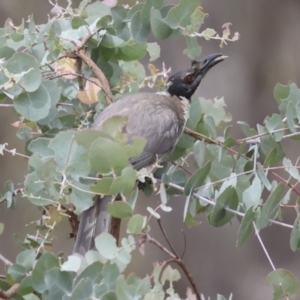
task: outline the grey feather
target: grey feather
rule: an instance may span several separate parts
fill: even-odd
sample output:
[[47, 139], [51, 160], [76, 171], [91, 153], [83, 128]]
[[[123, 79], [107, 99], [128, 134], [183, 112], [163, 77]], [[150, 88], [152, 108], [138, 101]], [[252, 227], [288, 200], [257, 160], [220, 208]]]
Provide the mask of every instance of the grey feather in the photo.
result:
[[95, 200], [95, 204], [87, 210], [82, 213], [80, 219], [80, 223], [78, 232], [73, 250], [73, 253], [78, 253], [83, 255], [89, 250], [95, 248], [95, 237], [103, 232], [107, 232], [108, 230], [111, 217], [107, 211], [107, 204], [111, 202], [112, 198], [111, 196], [106, 196], [102, 198], [98, 197], [94, 198], [100, 198]]

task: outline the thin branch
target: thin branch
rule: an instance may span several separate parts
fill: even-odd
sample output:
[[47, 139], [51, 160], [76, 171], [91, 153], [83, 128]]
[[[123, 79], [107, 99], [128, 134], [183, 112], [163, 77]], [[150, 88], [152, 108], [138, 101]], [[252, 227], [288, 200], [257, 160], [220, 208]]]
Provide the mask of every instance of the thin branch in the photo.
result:
[[2, 261], [6, 266], [10, 266], [14, 264], [9, 260], [6, 258], [0, 253], [0, 261]]
[[200, 292], [199, 292], [192, 276], [182, 259], [178, 257], [175, 255], [161, 244], [155, 239], [153, 238], [148, 234], [146, 234], [146, 240], [155, 245], [160, 249], [171, 257], [181, 268], [185, 274], [189, 281], [196, 295], [197, 300], [201, 300]]
[[255, 222], [252, 222], [255, 232], [255, 233], [262, 248], [271, 266], [274, 272], [276, 270], [275, 266], [265, 246], [261, 238], [258, 230], [256, 226]]
[[14, 284], [6, 291], [5, 291], [0, 288], [0, 298], [3, 299], [10, 299], [17, 294], [18, 290], [20, 286], [20, 283], [16, 283]]
[[164, 237], [172, 251], [176, 256], [177, 257], [179, 257], [171, 243], [163, 227], [162, 228], [161, 220], [159, 219], [157, 219], [157, 221], [161, 231], [162, 232]]
[[14, 155], [19, 156], [27, 159], [31, 158], [29, 156], [16, 152], [16, 149], [9, 149], [3, 148], [2, 150], [11, 154], [14, 156], [16, 156]]
[[83, 49], [80, 49], [75, 51], [76, 55], [83, 60], [88, 67], [92, 70], [95, 75], [99, 80], [101, 84], [101, 88], [102, 88], [106, 96], [106, 100], [109, 106], [113, 101], [113, 96], [110, 88], [109, 83], [107, 79], [102, 71], [95, 63], [87, 54]]
[[91, 38], [96, 34], [103, 30], [106, 30], [103, 28], [99, 28], [94, 32], [92, 33], [88, 36], [84, 38], [81, 44], [81, 45], [78, 50], [80, 50], [84, 47], [86, 43], [88, 43]]
[[0, 107], [14, 107], [14, 104], [0, 104]]
[[[193, 193], [193, 196], [205, 202], [214, 206], [216, 205], [216, 202], [213, 200], [207, 197], [202, 196], [195, 193]], [[280, 226], [292, 229], [293, 227], [293, 225], [292, 225], [274, 220], [273, 219], [269, 219], [269, 222], [275, 224], [280, 225]], [[225, 210], [231, 212], [236, 215], [243, 217], [245, 216], [245, 214], [239, 211], [231, 209], [227, 207], [224, 207]], [[183, 192], [185, 188], [178, 185], [173, 183], [169, 183], [168, 185], [178, 190]]]
[[182, 260], [185, 254], [187, 242], [186, 237], [184, 230], [181, 230], [181, 231], [183, 235], [184, 243], [184, 247], [181, 257]]
[[[257, 139], [263, 136], [279, 132], [285, 131], [290, 129], [289, 127], [285, 127], [285, 128], [278, 129], [271, 132], [266, 132], [262, 133], [252, 136], [240, 139], [237, 140], [238, 143], [241, 144], [245, 141], [248, 143], [253, 143], [251, 142], [257, 143]], [[299, 129], [300, 127], [300, 126], [295, 126], [295, 128]], [[290, 135], [286, 135], [287, 138]], [[252, 140], [254, 141], [251, 141]]]
[[272, 172], [273, 175], [278, 178], [286, 184], [296, 195], [300, 197], [300, 193], [294, 188], [298, 185], [299, 181], [298, 181], [293, 185], [292, 185], [286, 180], [281, 176], [275, 172]]
[[[238, 151], [226, 146], [221, 142], [213, 139], [202, 134], [192, 130], [186, 127], [183, 132], [194, 138], [198, 140], [204, 140], [209, 143], [217, 145], [227, 150], [231, 153], [234, 154], [238, 154]], [[243, 155], [239, 155], [249, 161], [253, 161], [250, 158]]]

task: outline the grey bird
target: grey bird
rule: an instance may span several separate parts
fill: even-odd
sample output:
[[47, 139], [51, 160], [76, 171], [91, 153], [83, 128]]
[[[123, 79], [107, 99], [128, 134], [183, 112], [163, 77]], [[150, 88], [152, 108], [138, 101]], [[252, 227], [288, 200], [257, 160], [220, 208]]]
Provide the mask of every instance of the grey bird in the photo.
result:
[[[129, 139], [135, 137], [144, 137], [147, 141], [146, 145], [142, 153], [138, 156], [130, 159], [132, 166], [137, 170], [153, 165], [156, 161], [158, 157], [172, 152], [184, 129], [188, 117], [191, 98], [195, 92], [203, 78], [211, 68], [226, 58], [226, 56], [219, 54], [212, 54], [198, 61], [192, 61], [191, 67], [186, 70], [178, 72], [170, 77], [167, 82], [165, 92], [151, 93], [138, 93], [133, 95], [129, 95], [110, 105], [97, 117], [92, 127], [93, 130], [101, 130], [102, 123], [109, 118], [115, 116], [126, 116], [128, 119], [126, 128], [126, 132]], [[111, 217], [107, 211], [107, 204], [112, 201], [112, 196], [106, 196], [97, 200], [92, 207], [82, 213], [78, 232], [73, 252], [83, 255], [89, 250], [94, 248], [95, 244], [94, 240], [97, 235], [108, 230]]]

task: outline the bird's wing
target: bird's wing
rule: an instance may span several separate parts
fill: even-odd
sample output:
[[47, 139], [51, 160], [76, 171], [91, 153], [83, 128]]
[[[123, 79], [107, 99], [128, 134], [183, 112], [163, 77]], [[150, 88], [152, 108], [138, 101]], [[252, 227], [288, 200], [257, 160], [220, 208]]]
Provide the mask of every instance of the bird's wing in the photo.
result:
[[136, 169], [140, 169], [154, 163], [157, 154], [164, 154], [172, 151], [182, 131], [182, 125], [179, 120], [178, 112], [172, 101], [167, 96], [159, 94], [143, 93], [131, 95], [116, 102], [109, 106], [96, 120], [93, 126], [94, 129], [100, 129], [105, 120], [113, 116], [128, 116], [128, 124], [126, 129], [129, 139], [135, 137], [142, 137], [146, 139], [147, 143], [143, 153], [139, 156], [131, 159], [131, 162]]

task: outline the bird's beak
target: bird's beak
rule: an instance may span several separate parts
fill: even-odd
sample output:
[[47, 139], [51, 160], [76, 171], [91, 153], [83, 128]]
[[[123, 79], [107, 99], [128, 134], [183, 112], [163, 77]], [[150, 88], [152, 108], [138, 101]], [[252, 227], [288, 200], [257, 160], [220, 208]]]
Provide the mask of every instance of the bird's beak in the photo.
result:
[[228, 57], [220, 53], [216, 53], [218, 54], [213, 54], [209, 55], [198, 61], [195, 61], [197, 60], [192, 61], [192, 68], [195, 70], [196, 76], [201, 75], [202, 78], [213, 66], [214, 66]]

